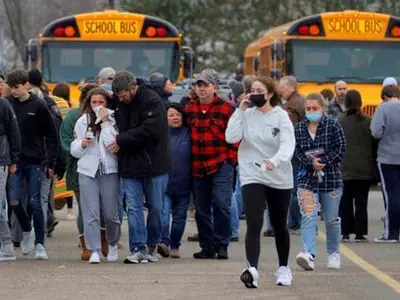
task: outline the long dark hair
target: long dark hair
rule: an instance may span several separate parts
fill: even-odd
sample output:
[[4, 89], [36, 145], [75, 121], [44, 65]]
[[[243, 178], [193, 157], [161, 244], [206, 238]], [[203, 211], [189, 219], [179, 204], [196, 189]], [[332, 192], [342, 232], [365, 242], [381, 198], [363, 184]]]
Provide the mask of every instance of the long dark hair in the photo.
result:
[[362, 102], [361, 94], [356, 90], [350, 90], [346, 93], [345, 98], [346, 116], [353, 115], [357, 115], [360, 119], [364, 119], [365, 117], [362, 112], [361, 110]]
[[109, 93], [104, 89], [99, 87], [91, 90], [90, 91], [85, 99], [81, 109], [81, 115], [88, 114], [89, 116], [89, 121], [88, 128], [91, 128], [94, 133], [96, 133], [100, 132], [101, 128], [101, 124], [100, 123], [96, 125], [95, 123], [96, 119], [96, 115], [92, 108], [91, 107], [91, 97], [95, 95], [99, 95], [103, 96], [106, 101], [106, 107], [110, 102], [110, 98]]
[[253, 82], [254, 84], [254, 81], [258, 81], [264, 85], [268, 92], [273, 94], [270, 100], [269, 101], [270, 105], [273, 107], [280, 105], [282, 105], [281, 99], [278, 94], [277, 91], [277, 89], [275, 81], [271, 77], [263, 76], [257, 76]]

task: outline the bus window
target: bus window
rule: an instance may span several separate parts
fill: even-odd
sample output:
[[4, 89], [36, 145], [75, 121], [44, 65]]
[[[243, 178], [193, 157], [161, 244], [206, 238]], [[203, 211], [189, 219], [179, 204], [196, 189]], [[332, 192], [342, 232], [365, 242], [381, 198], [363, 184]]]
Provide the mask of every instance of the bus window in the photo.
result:
[[179, 59], [176, 42], [148, 42], [144, 43], [132, 42], [116, 42], [111, 45], [107, 42], [73, 42], [69, 43], [53, 42], [48, 42], [43, 45], [43, 54], [47, 59], [43, 60], [43, 73], [47, 83], [63, 81], [78, 83], [82, 77], [87, 77], [96, 76], [101, 68], [105, 66], [111, 66], [117, 71], [126, 70], [132, 72], [138, 77], [147, 79], [151, 73], [158, 72], [174, 81], [178, 79]]
[[400, 51], [400, 44], [387, 42], [388, 43], [371, 43], [359, 41], [305, 41], [295, 40], [290, 42], [293, 58], [290, 73], [295, 75], [299, 81], [308, 82], [318, 82], [325, 81], [332, 82], [337, 81], [334, 79], [330, 80], [331, 77], [341, 77], [350, 82], [360, 82], [381, 83], [388, 74], [400, 80], [400, 70], [396, 65], [397, 58]]

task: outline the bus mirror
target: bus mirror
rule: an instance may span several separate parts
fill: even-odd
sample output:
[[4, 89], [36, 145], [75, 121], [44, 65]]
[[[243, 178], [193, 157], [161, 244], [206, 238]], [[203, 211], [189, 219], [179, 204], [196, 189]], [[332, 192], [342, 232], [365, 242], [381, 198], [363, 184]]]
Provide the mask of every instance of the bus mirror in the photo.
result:
[[26, 61], [31, 62], [36, 62], [38, 59], [38, 44], [33, 41], [35, 40], [30, 40], [26, 47], [25, 55]]
[[189, 47], [183, 47], [184, 66], [184, 75], [186, 78], [190, 78], [192, 77], [195, 66], [195, 54], [193, 50]]
[[277, 79], [282, 77], [283, 73], [282, 74], [282, 69], [274, 69], [272, 70], [271, 71], [271, 76], [273, 79]]
[[279, 42], [275, 42], [273, 45], [272, 50], [272, 58], [279, 61], [285, 58], [285, 53], [283, 43]]

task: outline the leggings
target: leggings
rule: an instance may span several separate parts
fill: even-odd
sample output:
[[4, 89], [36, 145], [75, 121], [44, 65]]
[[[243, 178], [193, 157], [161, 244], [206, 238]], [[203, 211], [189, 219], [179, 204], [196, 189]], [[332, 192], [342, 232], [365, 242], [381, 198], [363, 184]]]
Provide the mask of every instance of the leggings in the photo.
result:
[[290, 236], [287, 227], [287, 218], [292, 189], [276, 189], [260, 184], [255, 183], [242, 186], [242, 194], [247, 227], [245, 242], [245, 247], [247, 260], [250, 266], [258, 268], [258, 263], [260, 252], [260, 237], [264, 219], [264, 212], [266, 208], [266, 202], [267, 200], [271, 224], [275, 233], [275, 242], [279, 260], [279, 266], [287, 266], [290, 247]]

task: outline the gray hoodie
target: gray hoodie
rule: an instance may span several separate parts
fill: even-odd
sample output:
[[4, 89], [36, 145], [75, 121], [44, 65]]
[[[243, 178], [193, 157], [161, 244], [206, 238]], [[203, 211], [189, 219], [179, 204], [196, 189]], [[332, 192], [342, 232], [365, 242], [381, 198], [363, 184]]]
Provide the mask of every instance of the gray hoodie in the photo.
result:
[[370, 125], [372, 136], [379, 140], [379, 145], [377, 162], [384, 164], [400, 165], [400, 100], [391, 100], [380, 105], [377, 109]]

